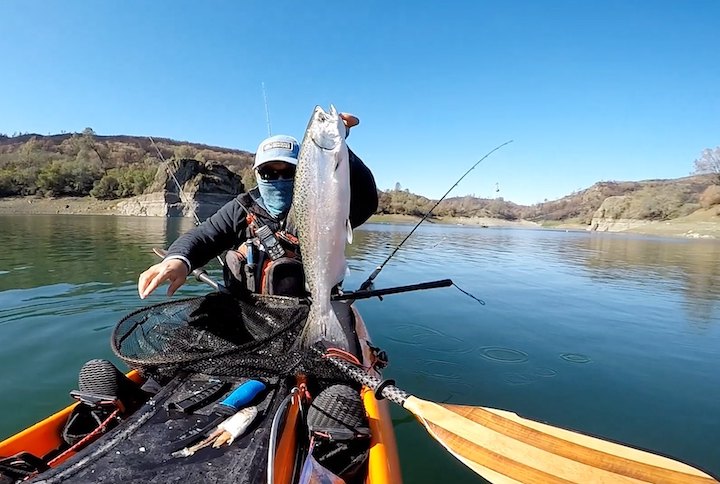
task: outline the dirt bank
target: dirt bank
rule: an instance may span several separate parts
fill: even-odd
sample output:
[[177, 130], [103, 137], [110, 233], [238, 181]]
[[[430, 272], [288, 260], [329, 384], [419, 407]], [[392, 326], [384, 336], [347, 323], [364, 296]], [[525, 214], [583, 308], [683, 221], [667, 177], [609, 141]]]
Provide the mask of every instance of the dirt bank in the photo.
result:
[[98, 200], [93, 198], [87, 197], [48, 198], [36, 197], [11, 197], [9, 198], [0, 198], [0, 214], [20, 214], [24, 215], [41, 214], [72, 214], [95, 215], [116, 215], [115, 209], [118, 202], [117, 200], [112, 201]]
[[[523, 220], [513, 221], [483, 217], [442, 217], [427, 219], [425, 223], [436, 224], [461, 225], [466, 225], [486, 227], [511, 227], [542, 228], [539, 224]], [[373, 215], [368, 222], [373, 223], [398, 223], [417, 224], [422, 217], [405, 215]]]

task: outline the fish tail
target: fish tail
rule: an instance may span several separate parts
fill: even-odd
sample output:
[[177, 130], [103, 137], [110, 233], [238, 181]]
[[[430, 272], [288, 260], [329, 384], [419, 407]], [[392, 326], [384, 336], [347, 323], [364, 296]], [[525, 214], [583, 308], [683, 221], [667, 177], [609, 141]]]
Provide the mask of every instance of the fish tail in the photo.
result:
[[348, 338], [331, 306], [324, 311], [318, 311], [312, 304], [305, 326], [301, 335], [301, 347], [308, 348], [319, 342], [324, 342], [327, 346], [340, 348], [344, 350], [349, 350], [349, 344]]

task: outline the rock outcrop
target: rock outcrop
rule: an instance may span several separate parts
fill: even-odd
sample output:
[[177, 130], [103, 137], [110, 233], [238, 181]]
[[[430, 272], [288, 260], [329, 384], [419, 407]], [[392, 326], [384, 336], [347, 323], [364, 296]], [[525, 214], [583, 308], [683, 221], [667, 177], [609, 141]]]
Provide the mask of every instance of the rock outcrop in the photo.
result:
[[631, 202], [631, 196], [610, 196], [605, 199], [593, 215], [590, 225], [587, 230], [592, 231], [618, 232], [636, 228], [652, 223], [651, 221], [624, 218], [623, 215], [629, 207]]
[[198, 161], [193, 159], [183, 159], [171, 164], [164, 164], [159, 168], [155, 179], [145, 194], [122, 201], [116, 206], [119, 215], [176, 217], [193, 217], [195, 213], [201, 221], [206, 219], [226, 203], [244, 191], [241, 177], [219, 163]]

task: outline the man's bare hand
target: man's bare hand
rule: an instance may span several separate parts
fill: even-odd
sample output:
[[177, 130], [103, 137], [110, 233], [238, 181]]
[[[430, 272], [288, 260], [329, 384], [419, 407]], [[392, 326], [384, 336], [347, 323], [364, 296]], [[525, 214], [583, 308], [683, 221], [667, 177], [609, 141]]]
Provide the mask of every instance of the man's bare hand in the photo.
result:
[[349, 136], [350, 129], [355, 126], [359, 124], [359, 118], [351, 114], [347, 113], [339, 113], [340, 118], [342, 119], [346, 127], [346, 137]]
[[167, 291], [167, 296], [172, 296], [178, 288], [184, 284], [187, 278], [188, 273], [188, 269], [186, 265], [183, 261], [176, 259], [168, 259], [150, 267], [140, 275], [138, 283], [138, 292], [141, 299], [143, 299], [153, 292], [159, 285], [166, 281], [171, 281]]

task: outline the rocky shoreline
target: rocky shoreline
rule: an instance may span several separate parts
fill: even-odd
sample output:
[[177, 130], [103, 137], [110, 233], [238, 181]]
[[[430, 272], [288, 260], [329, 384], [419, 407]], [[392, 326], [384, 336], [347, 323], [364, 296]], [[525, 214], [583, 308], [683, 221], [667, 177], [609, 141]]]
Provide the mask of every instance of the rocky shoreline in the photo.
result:
[[[124, 200], [99, 200], [89, 197], [44, 198], [31, 196], [33, 197], [14, 197], [0, 198], [0, 214], [5, 215], [126, 215], [123, 206], [128, 202]], [[622, 220], [604, 225], [602, 231], [691, 238], [720, 239], [720, 217], [715, 210], [705, 210], [677, 219], [659, 222], [647, 221], [632, 221]], [[489, 227], [507, 227], [564, 230], [587, 230], [587, 226], [578, 224], [564, 224], [547, 227], [537, 223], [523, 220], [517, 221], [508, 221], [499, 219], [458, 217], [430, 220], [431, 223]], [[417, 223], [419, 217], [396, 215], [375, 215], [369, 221], [377, 223]]]

